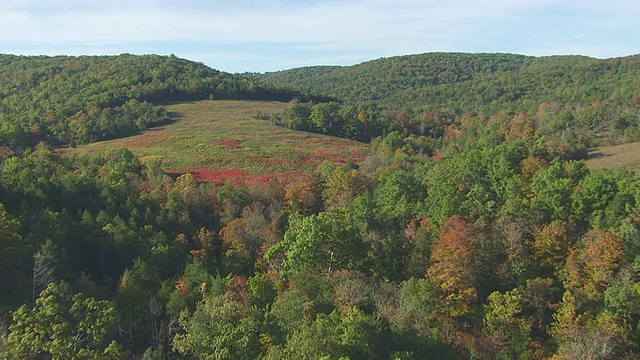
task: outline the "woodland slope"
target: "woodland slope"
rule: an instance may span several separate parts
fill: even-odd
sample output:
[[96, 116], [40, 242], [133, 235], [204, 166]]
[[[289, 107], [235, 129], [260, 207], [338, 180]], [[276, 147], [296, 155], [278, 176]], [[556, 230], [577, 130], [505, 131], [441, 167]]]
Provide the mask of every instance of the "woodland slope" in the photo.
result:
[[633, 56], [601, 60], [582, 56], [560, 56], [538, 57], [509, 54], [428, 53], [424, 54], [384, 58], [346, 67], [307, 67], [255, 75], [259, 79], [270, 84], [284, 85], [334, 97], [349, 102], [375, 101], [381, 106], [393, 108], [410, 107], [433, 111], [444, 111], [459, 115], [466, 112], [490, 115], [498, 113], [513, 113], [535, 109], [543, 102], [554, 102], [574, 104], [585, 103], [616, 97], [621, 104], [629, 105], [632, 99], [639, 100], [637, 85], [640, 80], [640, 56]]
[[79, 144], [119, 137], [165, 123], [169, 120], [169, 114], [157, 104], [182, 101], [206, 99], [255, 99], [288, 101], [298, 94], [281, 90], [273, 86], [264, 86], [244, 76], [225, 73], [210, 68], [202, 64], [170, 56], [147, 55], [142, 56], [124, 54], [117, 56], [83, 56], [77, 57], [59, 56], [55, 57], [0, 55], [0, 143], [16, 148], [33, 146], [43, 140], [53, 144]]

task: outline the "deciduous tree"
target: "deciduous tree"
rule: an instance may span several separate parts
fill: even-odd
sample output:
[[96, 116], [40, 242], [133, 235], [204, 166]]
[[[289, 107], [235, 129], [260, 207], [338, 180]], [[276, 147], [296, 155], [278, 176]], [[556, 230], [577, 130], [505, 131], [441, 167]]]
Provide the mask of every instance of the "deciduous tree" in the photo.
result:
[[194, 313], [190, 314], [185, 310], [181, 315], [180, 322], [186, 333], [176, 335], [173, 348], [183, 355], [193, 355], [203, 359], [256, 359], [260, 351], [260, 329], [258, 315], [254, 309], [234, 299], [230, 292], [223, 295], [208, 295], [198, 304]]
[[477, 301], [476, 281], [477, 277], [475, 266], [477, 240], [473, 233], [473, 227], [463, 218], [455, 214], [446, 221], [436, 242], [433, 247], [431, 255], [431, 264], [427, 271], [427, 276], [440, 287], [444, 301], [445, 311], [455, 318], [472, 314], [472, 307]]
[[35, 308], [31, 309], [25, 305], [21, 307], [13, 313], [13, 320], [9, 328], [9, 334], [3, 338], [4, 346], [1, 354], [8, 359], [39, 359], [43, 358], [64, 359], [103, 359], [108, 360], [121, 357], [121, 349], [117, 342], [113, 339], [115, 334], [116, 314], [115, 309], [106, 301], [101, 301], [78, 294], [72, 294], [67, 284], [51, 283], [42, 293], [36, 302]]

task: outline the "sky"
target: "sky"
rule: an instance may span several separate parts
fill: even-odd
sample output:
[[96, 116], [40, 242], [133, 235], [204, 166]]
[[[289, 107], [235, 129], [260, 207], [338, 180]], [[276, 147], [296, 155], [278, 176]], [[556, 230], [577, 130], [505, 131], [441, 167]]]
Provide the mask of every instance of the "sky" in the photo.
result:
[[640, 54], [640, 0], [346, 0], [324, 1], [292, 0], [55, 0], [0, 0], [0, 53], [22, 55], [109, 55], [125, 53], [174, 55], [203, 63], [213, 68], [229, 72], [266, 72], [313, 65], [351, 65], [383, 57], [431, 52], [510, 53], [539, 56], [575, 54], [603, 58]]

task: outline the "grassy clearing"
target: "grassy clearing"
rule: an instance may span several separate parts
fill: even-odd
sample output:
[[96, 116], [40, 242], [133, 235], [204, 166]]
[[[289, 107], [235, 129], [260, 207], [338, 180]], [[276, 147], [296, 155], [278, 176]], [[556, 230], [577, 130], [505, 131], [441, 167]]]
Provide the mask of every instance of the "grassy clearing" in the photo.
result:
[[358, 161], [364, 159], [366, 144], [339, 138], [290, 130], [273, 125], [267, 121], [255, 119], [256, 113], [273, 114], [283, 111], [288, 104], [275, 102], [233, 101], [198, 101], [167, 106], [175, 121], [171, 124], [149, 130], [135, 136], [80, 146], [75, 149], [62, 149], [63, 154], [95, 153], [116, 148], [129, 148], [137, 157], [154, 156], [163, 156], [166, 171], [172, 173], [194, 172], [201, 180], [220, 182], [229, 179], [242, 181], [254, 177], [268, 178], [280, 175], [286, 177], [311, 171], [324, 161], [344, 163], [351, 159]]
[[587, 162], [587, 166], [592, 169], [603, 168], [616, 168], [625, 166], [639, 174], [640, 172], [640, 142], [634, 142], [636, 143], [631, 143], [612, 146], [600, 147], [590, 150]]

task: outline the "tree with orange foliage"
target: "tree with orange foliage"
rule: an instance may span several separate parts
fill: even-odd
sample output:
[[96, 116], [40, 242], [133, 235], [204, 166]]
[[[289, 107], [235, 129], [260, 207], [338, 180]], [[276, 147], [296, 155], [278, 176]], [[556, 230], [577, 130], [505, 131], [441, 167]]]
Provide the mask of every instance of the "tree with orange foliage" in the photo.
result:
[[226, 270], [236, 274], [251, 270], [253, 263], [252, 259], [255, 257], [255, 252], [248, 243], [245, 231], [246, 226], [246, 222], [244, 218], [237, 218], [229, 223], [220, 231], [220, 235], [222, 242], [222, 262]]
[[322, 208], [321, 189], [320, 185], [314, 178], [308, 178], [299, 181], [290, 183], [286, 185], [285, 193], [285, 197], [290, 210], [295, 211], [299, 211], [304, 214], [310, 214], [319, 212]]
[[580, 302], [594, 302], [599, 303], [604, 300], [604, 290], [613, 279], [616, 272], [621, 265], [623, 252], [623, 243], [617, 234], [598, 229], [594, 229], [585, 234], [581, 240], [583, 247], [575, 247], [570, 250], [563, 273], [565, 287], [573, 293]]
[[193, 256], [207, 263], [215, 260], [215, 254], [214, 233], [206, 228], [201, 228], [193, 237], [193, 241], [196, 248], [191, 250], [190, 253]]
[[427, 271], [427, 276], [441, 288], [446, 305], [447, 310], [451, 316], [457, 317], [471, 314], [472, 310], [471, 306], [477, 301], [476, 278], [475, 264], [477, 240], [473, 233], [472, 227], [465, 219], [458, 215], [454, 215], [447, 220], [442, 228], [440, 235], [433, 247], [431, 255], [431, 265]]
[[562, 268], [567, 257], [570, 248], [575, 241], [569, 235], [568, 225], [560, 221], [555, 221], [538, 230], [534, 235], [534, 241], [533, 245], [535, 257], [539, 260], [541, 265], [552, 270], [558, 270]]
[[250, 206], [247, 206], [243, 211], [243, 217], [237, 218], [230, 222], [220, 231], [220, 235], [222, 242], [222, 261], [226, 270], [237, 274], [249, 274], [252, 270], [259, 253], [264, 242], [263, 232], [268, 225], [268, 221], [264, 215], [265, 210], [263, 205], [259, 203], [254, 203]]

